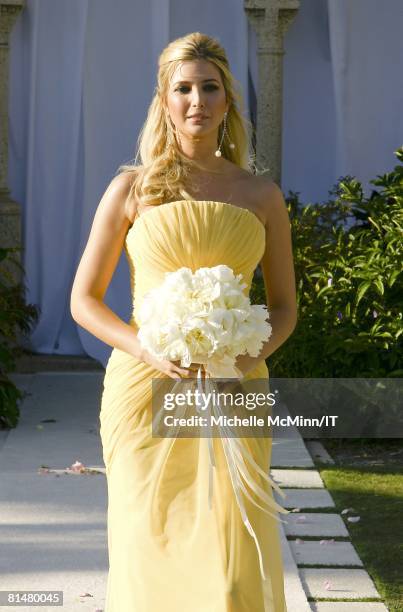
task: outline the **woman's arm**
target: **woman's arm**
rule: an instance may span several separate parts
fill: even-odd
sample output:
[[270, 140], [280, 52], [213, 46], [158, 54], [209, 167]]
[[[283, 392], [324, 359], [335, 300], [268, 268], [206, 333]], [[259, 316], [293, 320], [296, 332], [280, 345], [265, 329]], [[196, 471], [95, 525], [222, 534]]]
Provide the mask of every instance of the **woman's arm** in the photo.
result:
[[263, 195], [261, 199], [263, 213], [266, 219], [266, 250], [260, 263], [262, 269], [272, 329], [272, 334], [268, 341], [264, 343], [259, 357], [253, 358], [248, 355], [240, 356], [237, 360], [237, 365], [244, 374], [256, 367], [259, 361], [266, 358], [273, 353], [284, 343], [294, 330], [297, 322], [297, 309], [296, 288], [292, 248], [290, 220], [283, 195], [281, 189], [273, 182], [268, 183], [264, 178]]
[[126, 323], [115, 314], [103, 301], [106, 292], [120, 257], [130, 222], [126, 215], [125, 205], [129, 192], [132, 175], [128, 173], [122, 173], [112, 180], [101, 200], [96, 211], [88, 240], [76, 273], [71, 293], [70, 308], [73, 319], [81, 326], [106, 343], [124, 351], [140, 359], [142, 354], [140, 345], [135, 328]]

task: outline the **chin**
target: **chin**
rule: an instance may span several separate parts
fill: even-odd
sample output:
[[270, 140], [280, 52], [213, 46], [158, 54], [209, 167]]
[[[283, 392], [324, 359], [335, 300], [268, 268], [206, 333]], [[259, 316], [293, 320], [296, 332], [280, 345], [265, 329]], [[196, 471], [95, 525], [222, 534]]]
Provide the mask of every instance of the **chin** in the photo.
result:
[[208, 130], [194, 130], [191, 132], [185, 132], [185, 133], [188, 137], [189, 138], [193, 140], [200, 140], [200, 136], [205, 136], [209, 133]]

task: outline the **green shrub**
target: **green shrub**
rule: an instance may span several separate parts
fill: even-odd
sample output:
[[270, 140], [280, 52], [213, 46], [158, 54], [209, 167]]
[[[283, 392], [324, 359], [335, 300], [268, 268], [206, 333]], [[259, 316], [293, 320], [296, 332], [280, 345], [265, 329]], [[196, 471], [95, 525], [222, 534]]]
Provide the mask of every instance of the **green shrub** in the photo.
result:
[[24, 294], [24, 287], [22, 283], [16, 283], [10, 271], [14, 265], [21, 270], [21, 266], [13, 256], [14, 252], [19, 249], [7, 248], [0, 248], [0, 428], [8, 428], [17, 426], [19, 415], [19, 402], [23, 399], [24, 395], [15, 385], [8, 375], [16, 368], [16, 359], [23, 353], [23, 349], [18, 345], [18, 333], [29, 333], [33, 323], [38, 320], [38, 309], [33, 305], [25, 303]]
[[[364, 196], [361, 184], [354, 177], [343, 177], [329, 193], [333, 198], [322, 204], [310, 204], [303, 206], [298, 200], [298, 194], [293, 192], [286, 199], [291, 223], [297, 287], [298, 323], [292, 335], [269, 359], [271, 375], [277, 377], [403, 377], [402, 317], [403, 275], [402, 239], [403, 235], [403, 166], [398, 164], [392, 171], [369, 182], [377, 187], [368, 197]], [[262, 280], [256, 280], [252, 293], [254, 297], [262, 295]], [[395, 152], [400, 164], [403, 160], [403, 148]]]

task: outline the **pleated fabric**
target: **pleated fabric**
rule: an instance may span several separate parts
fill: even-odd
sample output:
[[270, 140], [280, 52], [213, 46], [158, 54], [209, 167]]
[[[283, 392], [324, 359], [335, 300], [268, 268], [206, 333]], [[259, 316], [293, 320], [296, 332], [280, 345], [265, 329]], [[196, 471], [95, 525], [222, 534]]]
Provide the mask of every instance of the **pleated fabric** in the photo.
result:
[[[256, 544], [244, 524], [234, 491], [220, 437], [213, 439], [215, 457], [213, 502], [211, 510], [208, 504], [209, 458], [207, 438], [152, 438], [152, 379], [165, 376], [147, 364], [118, 349], [113, 349], [106, 368], [100, 414], [100, 430], [108, 489], [108, 536], [109, 568], [106, 599], [106, 612], [286, 612], [283, 569], [278, 520], [257, 507], [245, 497], [243, 501], [248, 517], [260, 544], [266, 581], [262, 579]], [[125, 248], [131, 273], [133, 307], [130, 325], [138, 327], [137, 313], [145, 293], [163, 282], [165, 273], [186, 266], [194, 270], [203, 266], [229, 265], [236, 275], [242, 273], [248, 294], [255, 269], [265, 251], [265, 227], [253, 212], [227, 203], [214, 201], [182, 200], [159, 205], [137, 218], [127, 234]], [[272, 445], [271, 438], [239, 438], [263, 472], [269, 473]], [[266, 362], [262, 361], [243, 380], [269, 378]], [[273, 499], [272, 490], [256, 470], [249, 470], [257, 484]]]

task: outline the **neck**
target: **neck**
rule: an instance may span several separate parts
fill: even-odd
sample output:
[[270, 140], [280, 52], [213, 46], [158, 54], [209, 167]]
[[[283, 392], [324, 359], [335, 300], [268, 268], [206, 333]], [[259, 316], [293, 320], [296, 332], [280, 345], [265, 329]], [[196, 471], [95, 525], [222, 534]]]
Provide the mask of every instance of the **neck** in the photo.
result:
[[223, 159], [215, 157], [215, 151], [217, 150], [218, 146], [216, 142], [216, 138], [200, 138], [196, 137], [192, 138], [187, 135], [180, 134], [180, 146], [182, 151], [185, 156], [197, 162], [207, 171], [219, 171], [223, 166]]

